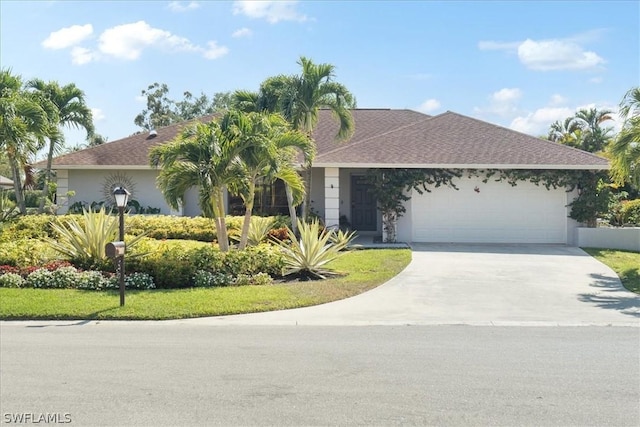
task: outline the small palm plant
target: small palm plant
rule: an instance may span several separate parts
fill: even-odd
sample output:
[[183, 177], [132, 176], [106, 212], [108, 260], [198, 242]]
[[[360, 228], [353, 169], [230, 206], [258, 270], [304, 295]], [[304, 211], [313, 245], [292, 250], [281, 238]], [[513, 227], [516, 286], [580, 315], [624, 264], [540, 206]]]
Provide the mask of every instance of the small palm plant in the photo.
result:
[[[83, 210], [83, 216], [80, 220], [73, 217], [64, 219], [56, 218], [51, 224], [52, 229], [58, 234], [58, 240], [48, 239], [51, 248], [69, 259], [75, 264], [83, 268], [104, 267], [107, 260], [105, 249], [105, 244], [118, 239], [118, 222], [117, 217], [108, 215], [103, 207], [97, 212]], [[134, 246], [144, 235], [140, 235], [126, 244], [128, 248]]]
[[321, 230], [320, 224], [316, 219], [308, 224], [297, 220], [299, 239], [290, 228], [287, 229], [288, 237], [291, 242], [278, 241], [278, 243], [283, 250], [285, 263], [285, 275], [297, 274], [304, 278], [317, 279], [325, 279], [327, 276], [336, 274], [333, 270], [326, 268], [326, 264], [340, 256], [342, 247], [333, 243], [331, 239], [333, 232], [325, 230]]
[[0, 191], [0, 227], [5, 223], [15, 218], [19, 215], [18, 209], [15, 203], [11, 201], [7, 193], [3, 191]]
[[[275, 222], [274, 218], [253, 216], [250, 221], [250, 225], [248, 230], [247, 243], [248, 246], [256, 246], [268, 239], [270, 230], [272, 229]], [[236, 229], [229, 231], [229, 237], [234, 240], [239, 242], [241, 239], [241, 230]]]

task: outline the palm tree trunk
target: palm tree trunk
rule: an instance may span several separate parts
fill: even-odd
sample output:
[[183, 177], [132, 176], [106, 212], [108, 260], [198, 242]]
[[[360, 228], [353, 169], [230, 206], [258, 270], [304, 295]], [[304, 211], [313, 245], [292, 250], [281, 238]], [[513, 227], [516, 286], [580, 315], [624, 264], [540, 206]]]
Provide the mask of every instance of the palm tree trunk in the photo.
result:
[[302, 220], [306, 221], [310, 213], [311, 192], [312, 174], [312, 167], [308, 166], [305, 170], [306, 179], [305, 180], [305, 195], [302, 206], [301, 212]]
[[16, 199], [16, 203], [21, 214], [26, 214], [26, 208], [25, 203], [20, 174], [20, 168], [18, 164], [17, 159], [9, 153], [8, 157], [10, 165], [12, 172], [12, 177], [14, 185], [15, 195]]
[[225, 216], [226, 213], [224, 207], [224, 198], [221, 190], [217, 198], [217, 211], [216, 215], [218, 219], [218, 224], [219, 224], [217, 232], [219, 246], [221, 251], [225, 252], [229, 251], [229, 241], [227, 231]]
[[40, 201], [38, 212], [43, 214], [45, 204], [48, 197], [49, 189], [49, 183], [51, 179], [51, 174], [52, 162], [54, 151], [55, 146], [58, 142], [54, 139], [50, 139], [49, 150], [47, 160], [47, 165], [45, 173], [45, 177], [43, 186], [42, 195]]
[[297, 235], [297, 215], [295, 207], [293, 204], [293, 195], [289, 185], [285, 183], [285, 189], [289, 211], [291, 222], [291, 229], [293, 233]]
[[252, 211], [254, 203], [255, 191], [255, 179], [250, 181], [247, 195], [247, 199], [245, 201], [245, 213], [240, 242], [239, 243], [238, 249], [241, 250], [245, 249], [248, 239], [248, 235], [250, 226]]

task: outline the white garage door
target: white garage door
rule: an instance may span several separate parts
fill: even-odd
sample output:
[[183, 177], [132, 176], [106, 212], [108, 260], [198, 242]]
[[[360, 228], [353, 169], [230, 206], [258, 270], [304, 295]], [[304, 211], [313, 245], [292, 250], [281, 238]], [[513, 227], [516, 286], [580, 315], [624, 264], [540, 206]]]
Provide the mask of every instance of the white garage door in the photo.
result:
[[448, 188], [438, 188], [422, 195], [413, 192], [412, 200], [413, 242], [505, 243], [567, 243], [567, 193], [562, 189], [548, 190], [544, 187], [521, 181], [514, 187], [505, 182], [490, 181], [486, 183], [477, 178], [463, 178], [456, 182], [459, 190]]

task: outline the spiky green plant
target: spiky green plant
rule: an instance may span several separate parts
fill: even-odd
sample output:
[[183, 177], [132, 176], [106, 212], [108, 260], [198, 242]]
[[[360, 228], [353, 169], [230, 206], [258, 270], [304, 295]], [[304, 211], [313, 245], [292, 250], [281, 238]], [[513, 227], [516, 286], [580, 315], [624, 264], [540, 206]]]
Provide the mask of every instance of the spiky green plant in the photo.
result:
[[345, 231], [338, 229], [336, 230], [332, 230], [330, 234], [330, 241], [340, 250], [347, 250], [352, 247], [351, 243], [357, 236], [357, 231]]
[[285, 263], [284, 275], [297, 274], [304, 278], [323, 279], [336, 273], [332, 270], [324, 266], [341, 255], [340, 248], [331, 242], [331, 238], [332, 232], [322, 230], [319, 222], [315, 219], [310, 223], [306, 223], [298, 220], [297, 224], [300, 237], [298, 239], [290, 228], [286, 228], [290, 242], [277, 241], [283, 251]]
[[[82, 218], [70, 217], [62, 219], [58, 217], [51, 222], [51, 227], [58, 236], [57, 240], [47, 239], [52, 249], [66, 257], [80, 267], [86, 268], [103, 267], [107, 261], [105, 250], [105, 245], [118, 239], [118, 217], [107, 214], [104, 207], [96, 212], [83, 210]], [[135, 245], [143, 235], [136, 237], [127, 243], [128, 249]]]
[[[248, 231], [247, 242], [247, 246], [256, 246], [265, 241], [266, 241], [269, 236], [269, 231], [274, 227], [275, 219], [271, 217], [255, 217], [251, 217], [250, 224]], [[241, 230], [231, 230], [229, 233], [229, 237], [239, 242], [241, 239]]]
[[15, 203], [9, 199], [8, 193], [0, 190], [0, 227], [5, 223], [11, 220], [19, 215], [19, 211]]

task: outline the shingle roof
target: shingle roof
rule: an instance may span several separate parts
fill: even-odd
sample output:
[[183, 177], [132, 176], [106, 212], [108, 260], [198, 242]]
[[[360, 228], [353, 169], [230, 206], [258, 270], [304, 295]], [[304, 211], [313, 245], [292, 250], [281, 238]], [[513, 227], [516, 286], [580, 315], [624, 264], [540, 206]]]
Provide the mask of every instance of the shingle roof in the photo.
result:
[[[586, 152], [531, 136], [452, 112], [447, 112], [434, 117], [409, 110], [369, 109], [355, 109], [353, 113], [356, 130], [348, 142], [336, 142], [338, 126], [328, 110], [320, 110], [318, 125], [313, 134], [318, 150], [314, 165], [321, 167], [419, 167], [494, 168], [603, 169], [608, 167], [607, 160]], [[148, 168], [148, 152], [151, 147], [172, 140], [184, 123], [158, 129], [156, 138], [149, 138], [148, 134], [135, 135], [99, 146], [68, 154], [54, 159], [54, 167], [59, 169], [68, 168]], [[210, 120], [213, 116], [206, 116], [199, 120]]]
[[[412, 123], [384, 132], [384, 125], [379, 133], [358, 134], [357, 128], [360, 123], [356, 121], [356, 134], [348, 143], [329, 147], [325, 145], [314, 161], [315, 166], [339, 166], [346, 167], [353, 162], [370, 167], [439, 167], [552, 168], [578, 168], [599, 169], [608, 168], [608, 161], [591, 153], [528, 135], [452, 112], [447, 112], [434, 117], [424, 116]], [[334, 134], [337, 129], [337, 124], [329, 122]], [[375, 117], [368, 117], [369, 121], [375, 121]]]

